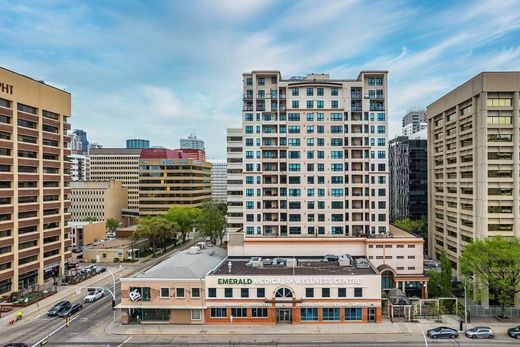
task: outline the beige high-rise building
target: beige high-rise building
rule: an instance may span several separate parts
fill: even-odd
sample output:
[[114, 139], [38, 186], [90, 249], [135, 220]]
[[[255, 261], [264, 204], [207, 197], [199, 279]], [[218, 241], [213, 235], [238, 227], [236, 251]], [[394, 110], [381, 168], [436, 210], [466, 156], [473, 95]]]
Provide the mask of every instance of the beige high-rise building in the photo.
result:
[[71, 114], [71, 95], [67, 92], [0, 67], [0, 296], [36, 283], [43, 284], [45, 280], [63, 271], [65, 262], [71, 255], [70, 250], [71, 241], [67, 238], [68, 230], [66, 223], [70, 217], [68, 211], [70, 204], [69, 198], [70, 164], [66, 158], [72, 152], [67, 148], [70, 141], [68, 119]]
[[520, 237], [520, 119], [519, 112], [520, 72], [483, 72], [442, 97], [427, 107], [428, 135], [428, 200], [429, 250], [430, 256], [439, 257], [441, 250], [445, 250], [455, 269], [459, 270], [457, 260], [467, 244], [473, 240], [500, 235], [506, 237]]
[[243, 207], [244, 203], [243, 196], [243, 178], [242, 174], [243, 158], [243, 143], [242, 128], [229, 128], [227, 131], [227, 209], [227, 228], [228, 232], [236, 232], [242, 230], [243, 226]]
[[122, 210], [128, 208], [128, 188], [124, 187], [120, 181], [111, 180], [109, 181], [75, 181], [70, 183], [71, 191], [71, 221], [75, 222], [79, 222], [83, 221], [87, 218], [93, 218], [97, 221], [105, 222], [110, 218], [114, 218], [122, 222]]
[[387, 141], [388, 132], [387, 101], [387, 71], [362, 71], [356, 79], [331, 79], [328, 74], [310, 74], [305, 77], [283, 79], [279, 71], [253, 71], [243, 74], [243, 111], [242, 116], [243, 158], [243, 231], [249, 236], [304, 237], [355, 237], [388, 232], [388, 192]]
[[90, 158], [90, 180], [95, 181], [105, 181], [113, 179], [122, 182], [124, 187], [128, 188], [128, 208], [137, 211], [139, 207], [139, 158], [141, 153], [141, 149], [118, 148], [91, 148], [89, 152]]

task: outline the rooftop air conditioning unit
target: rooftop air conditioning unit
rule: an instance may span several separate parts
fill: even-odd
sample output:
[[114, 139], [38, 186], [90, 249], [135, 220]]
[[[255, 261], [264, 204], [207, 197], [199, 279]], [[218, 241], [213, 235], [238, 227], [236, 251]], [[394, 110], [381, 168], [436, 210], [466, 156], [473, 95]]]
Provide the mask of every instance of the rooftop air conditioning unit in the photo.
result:
[[367, 260], [363, 258], [357, 258], [359, 259], [355, 259], [355, 264], [356, 268], [361, 269], [366, 269], [370, 268], [370, 266]]
[[286, 267], [291, 268], [296, 268], [297, 266], [297, 260], [295, 258], [291, 258], [286, 260]]

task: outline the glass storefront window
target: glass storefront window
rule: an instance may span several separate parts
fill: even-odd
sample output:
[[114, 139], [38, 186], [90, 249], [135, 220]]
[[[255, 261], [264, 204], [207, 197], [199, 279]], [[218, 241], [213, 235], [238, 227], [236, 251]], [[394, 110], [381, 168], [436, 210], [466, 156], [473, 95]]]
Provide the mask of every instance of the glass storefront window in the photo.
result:
[[323, 320], [326, 321], [336, 320], [340, 320], [340, 309], [338, 308], [323, 308]]
[[318, 319], [318, 309], [316, 308], [301, 308], [300, 316], [300, 320], [303, 321], [317, 321]]
[[132, 316], [135, 317], [138, 315], [140, 321], [158, 322], [159, 321], [169, 321], [170, 317], [170, 310], [168, 309], [133, 309]]
[[360, 308], [346, 308], [345, 311], [345, 320], [362, 320], [362, 309]]

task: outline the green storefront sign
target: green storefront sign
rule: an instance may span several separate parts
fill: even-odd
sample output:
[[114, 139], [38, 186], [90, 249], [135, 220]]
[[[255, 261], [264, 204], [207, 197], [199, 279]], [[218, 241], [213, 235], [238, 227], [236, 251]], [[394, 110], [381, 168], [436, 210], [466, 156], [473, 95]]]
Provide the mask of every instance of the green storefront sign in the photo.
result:
[[253, 283], [253, 280], [251, 279], [237, 278], [219, 278], [218, 280], [218, 284], [221, 285], [231, 285], [235, 284], [240, 285], [249, 285]]

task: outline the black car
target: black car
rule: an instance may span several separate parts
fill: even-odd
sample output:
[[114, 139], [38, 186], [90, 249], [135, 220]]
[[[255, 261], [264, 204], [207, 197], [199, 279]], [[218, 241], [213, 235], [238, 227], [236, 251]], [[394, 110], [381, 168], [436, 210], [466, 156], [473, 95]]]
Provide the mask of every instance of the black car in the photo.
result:
[[57, 316], [60, 311], [66, 309], [70, 308], [72, 306], [70, 302], [68, 301], [61, 301], [53, 306], [48, 312], [47, 315], [50, 316]]
[[24, 343], [11, 343], [4, 346], [5, 347], [28, 347], [30, 346]]
[[450, 339], [457, 338], [459, 334], [457, 330], [447, 327], [436, 327], [438, 328], [430, 329], [426, 332], [428, 337], [433, 339], [442, 338], [448, 338]]
[[518, 339], [520, 339], [520, 326], [518, 326], [508, 329], [507, 333], [510, 337]]
[[58, 314], [59, 317], [63, 318], [69, 316], [82, 310], [82, 304], [73, 304], [73, 305], [69, 307], [59, 311]]

